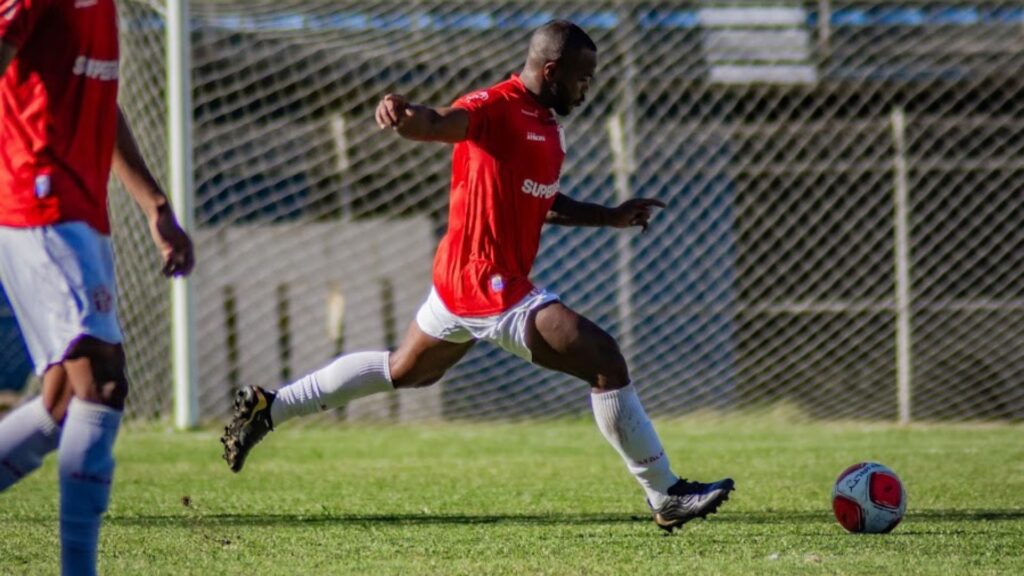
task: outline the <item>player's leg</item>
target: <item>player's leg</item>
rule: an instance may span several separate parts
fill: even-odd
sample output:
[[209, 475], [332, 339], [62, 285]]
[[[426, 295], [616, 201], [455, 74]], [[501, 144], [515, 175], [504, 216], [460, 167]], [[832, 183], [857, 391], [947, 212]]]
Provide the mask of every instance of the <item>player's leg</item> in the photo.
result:
[[273, 393], [256, 386], [245, 387], [236, 395], [234, 415], [221, 439], [224, 446], [224, 458], [234, 472], [240, 471], [250, 450], [273, 428], [292, 418], [344, 406], [355, 399], [400, 388], [428, 386], [439, 380], [447, 370], [461, 359], [473, 344], [474, 340], [447, 317], [434, 294], [424, 303], [396, 352], [378, 351], [360, 352], [343, 355], [324, 367]]
[[83, 336], [76, 340], [69, 349], [63, 365], [73, 395], [68, 406], [58, 453], [61, 502], [62, 565], [65, 574], [95, 574], [97, 546], [102, 517], [108, 506], [114, 470], [113, 446], [116, 439], [128, 390], [123, 351], [120, 344], [106, 342], [90, 336]]
[[0, 274], [37, 373], [43, 376], [42, 394], [16, 408], [0, 421], [0, 493], [39, 467], [45, 455], [57, 449], [63, 420], [71, 393], [61, 361], [69, 341], [58, 341], [53, 334], [53, 317], [62, 318], [66, 315], [54, 314], [65, 309], [59, 304], [70, 296], [64, 286], [66, 275], [56, 267], [46, 248], [46, 240], [51, 231], [46, 229], [28, 229], [0, 227]]
[[447, 370], [461, 359], [472, 345], [472, 341], [457, 343], [436, 338], [423, 332], [416, 322], [412, 322], [397, 350], [393, 352], [358, 352], [341, 356], [325, 367], [308, 375], [276, 392], [270, 414], [273, 424], [278, 425], [294, 417], [342, 407], [353, 400], [381, 392], [397, 389], [427, 386], [439, 380]]
[[122, 337], [117, 318], [113, 260], [110, 240], [83, 223], [74, 222], [36, 228], [20, 229], [0, 228], [0, 267], [28, 347], [38, 371], [44, 373], [44, 392], [37, 405], [55, 423], [63, 417], [63, 430], [59, 432], [58, 461], [61, 498], [61, 533], [63, 570], [67, 574], [95, 574], [96, 547], [101, 519], [109, 500], [114, 464], [112, 449], [119, 426], [127, 388], [124, 372], [124, 356], [120, 346]]
[[556, 300], [534, 310], [527, 322], [526, 342], [532, 354], [532, 361], [541, 366], [576, 376], [591, 385], [593, 411], [600, 431], [621, 456], [644, 490], [659, 526], [670, 530], [693, 518], [713, 513], [734, 487], [731, 478], [708, 484], [681, 480], [673, 473], [661, 442], [631, 383], [627, 365], [614, 339], [595, 324]]
[[66, 372], [59, 363], [48, 368], [43, 377], [43, 394], [19, 406], [0, 420], [0, 493], [39, 467], [46, 455], [57, 449], [60, 437], [61, 426], [70, 396], [71, 389], [66, 384]]
[[65, 418], [66, 412], [73, 394], [72, 389], [68, 381], [67, 372], [62, 363], [49, 366], [44, 374], [41, 395], [41, 400], [44, 407], [50, 414], [54, 422], [62, 423]]

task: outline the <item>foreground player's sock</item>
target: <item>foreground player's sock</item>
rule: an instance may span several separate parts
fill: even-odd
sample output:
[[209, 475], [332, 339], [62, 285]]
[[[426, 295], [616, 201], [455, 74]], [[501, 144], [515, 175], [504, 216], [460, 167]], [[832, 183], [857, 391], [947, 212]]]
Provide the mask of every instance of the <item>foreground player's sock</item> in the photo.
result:
[[9, 413], [0, 423], [0, 493], [39, 467], [45, 455], [57, 448], [60, 438], [60, 426], [54, 422], [51, 415], [45, 408], [41, 397], [37, 397]]
[[271, 407], [271, 420], [275, 426], [295, 416], [310, 414], [319, 411], [343, 406], [352, 400], [380, 392], [394, 390], [388, 363], [389, 352], [359, 352], [342, 356], [327, 366], [277, 391], [275, 399]]
[[97, 547], [101, 520], [108, 504], [115, 462], [112, 453], [121, 418], [121, 412], [102, 405], [73, 398], [69, 407], [59, 448], [60, 508], [60, 520], [62, 575], [67, 576], [92, 576], [96, 574]]
[[668, 498], [668, 489], [679, 480], [671, 471], [667, 455], [636, 393], [635, 387], [631, 384], [623, 388], [591, 395], [593, 411], [598, 426], [604, 436], [623, 458], [629, 470], [639, 481], [653, 507], [660, 507]]

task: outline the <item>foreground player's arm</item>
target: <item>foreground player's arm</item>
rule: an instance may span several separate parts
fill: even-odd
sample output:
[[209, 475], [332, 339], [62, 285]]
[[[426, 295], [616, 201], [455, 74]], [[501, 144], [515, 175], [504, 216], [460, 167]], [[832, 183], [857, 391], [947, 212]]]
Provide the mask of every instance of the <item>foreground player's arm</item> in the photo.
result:
[[558, 192], [551, 208], [546, 217], [546, 222], [551, 224], [571, 226], [606, 226], [620, 228], [639, 226], [646, 231], [654, 208], [664, 208], [667, 204], [657, 199], [638, 198], [629, 200], [616, 207], [609, 207], [592, 203], [578, 201]]
[[15, 57], [17, 53], [17, 49], [4, 42], [0, 41], [0, 75], [4, 74], [9, 64]]
[[151, 235], [161, 254], [163, 262], [163, 274], [167, 276], [183, 276], [189, 274], [194, 264], [193, 246], [190, 239], [178, 223], [166, 196], [146, 165], [123, 113], [118, 106], [117, 117], [117, 129], [112, 168], [117, 176], [138, 206], [143, 210], [149, 224]]
[[375, 115], [378, 126], [382, 129], [392, 128], [403, 137], [411, 140], [455, 143], [466, 139], [470, 120], [468, 111], [457, 107], [436, 108], [410, 103], [402, 96], [397, 94], [388, 94], [379, 102]]

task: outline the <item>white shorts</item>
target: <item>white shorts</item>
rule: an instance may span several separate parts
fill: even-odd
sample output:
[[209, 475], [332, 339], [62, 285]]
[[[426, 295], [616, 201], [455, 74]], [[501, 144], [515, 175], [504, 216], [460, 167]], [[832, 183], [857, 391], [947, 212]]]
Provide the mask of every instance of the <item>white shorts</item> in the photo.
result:
[[450, 342], [461, 343], [476, 339], [490, 342], [509, 352], [528, 361], [532, 361], [532, 354], [526, 343], [527, 320], [531, 312], [541, 306], [550, 302], [559, 300], [558, 295], [543, 289], [535, 288], [514, 306], [498, 315], [483, 317], [461, 317], [450, 312], [437, 294], [436, 289], [432, 288], [430, 294], [417, 313], [416, 321], [420, 329], [425, 333], [436, 338]]
[[81, 336], [87, 335], [109, 343], [120, 343], [124, 339], [118, 322], [114, 266], [110, 239], [82, 222], [69, 222], [49, 226], [29, 228], [0, 227], [0, 276], [35, 366], [36, 373], [42, 375], [50, 365], [63, 361], [70, 345]]

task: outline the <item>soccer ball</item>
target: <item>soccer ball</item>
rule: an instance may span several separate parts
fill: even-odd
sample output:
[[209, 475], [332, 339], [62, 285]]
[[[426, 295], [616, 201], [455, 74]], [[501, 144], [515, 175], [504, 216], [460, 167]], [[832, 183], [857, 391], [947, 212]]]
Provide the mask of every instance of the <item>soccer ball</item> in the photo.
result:
[[855, 533], [887, 533], [897, 526], [902, 519], [906, 508], [906, 493], [899, 478], [892, 470], [881, 464], [874, 462], [863, 462], [849, 467], [840, 474], [835, 483], [832, 493], [832, 507], [837, 520], [847, 531]]

